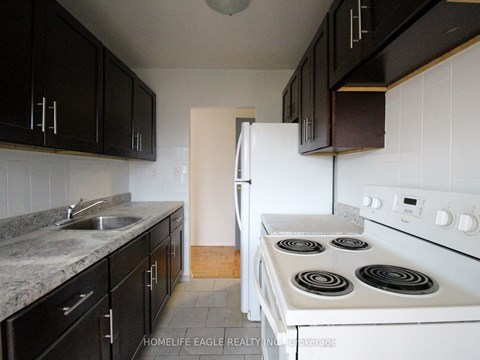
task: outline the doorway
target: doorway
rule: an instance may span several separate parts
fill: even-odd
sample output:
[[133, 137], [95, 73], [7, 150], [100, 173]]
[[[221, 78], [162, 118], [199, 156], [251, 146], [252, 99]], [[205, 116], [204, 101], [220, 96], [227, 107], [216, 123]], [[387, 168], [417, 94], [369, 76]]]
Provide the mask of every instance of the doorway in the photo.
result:
[[190, 135], [190, 237], [191, 273], [193, 278], [240, 278], [240, 253], [235, 247], [235, 234], [236, 230], [234, 196], [233, 192], [235, 153], [237, 134], [236, 135], [237, 119], [244, 119], [248, 121], [255, 117], [255, 108], [236, 108], [216, 107], [214, 108], [191, 108]]

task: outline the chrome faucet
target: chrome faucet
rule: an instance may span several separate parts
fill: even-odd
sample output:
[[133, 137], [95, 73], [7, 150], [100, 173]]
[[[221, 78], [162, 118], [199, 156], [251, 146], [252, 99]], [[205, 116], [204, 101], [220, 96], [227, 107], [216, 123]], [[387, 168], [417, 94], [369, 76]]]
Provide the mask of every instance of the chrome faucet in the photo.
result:
[[69, 205], [67, 213], [67, 219], [71, 219], [78, 214], [83, 212], [99, 204], [106, 202], [106, 200], [101, 200], [94, 203], [78, 211], [74, 212], [74, 210], [85, 200], [82, 198], [80, 198], [79, 202], [75, 204]]

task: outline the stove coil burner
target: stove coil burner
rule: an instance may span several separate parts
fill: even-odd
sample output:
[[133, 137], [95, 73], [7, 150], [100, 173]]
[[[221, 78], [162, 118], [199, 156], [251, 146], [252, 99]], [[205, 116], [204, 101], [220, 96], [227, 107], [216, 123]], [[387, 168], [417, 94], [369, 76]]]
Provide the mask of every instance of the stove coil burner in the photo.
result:
[[292, 253], [307, 254], [317, 254], [323, 252], [325, 249], [322, 244], [315, 241], [308, 240], [302, 239], [287, 239], [279, 241], [275, 244], [277, 249], [284, 251]]
[[340, 275], [326, 271], [316, 270], [310, 271], [302, 271], [293, 276], [291, 282], [299, 289], [316, 295], [333, 296], [339, 296], [349, 294], [353, 289], [353, 285], [349, 280]]
[[330, 244], [335, 247], [338, 248], [346, 250], [352, 250], [356, 251], [361, 250], [365, 250], [370, 248], [370, 245], [366, 242], [362, 240], [354, 238], [345, 237], [341, 237], [331, 241]]
[[439, 286], [435, 281], [426, 275], [420, 272], [402, 267], [387, 265], [370, 265], [357, 269], [355, 273], [358, 279], [367, 284], [373, 287], [390, 292], [408, 295], [421, 295], [433, 293], [438, 290]]

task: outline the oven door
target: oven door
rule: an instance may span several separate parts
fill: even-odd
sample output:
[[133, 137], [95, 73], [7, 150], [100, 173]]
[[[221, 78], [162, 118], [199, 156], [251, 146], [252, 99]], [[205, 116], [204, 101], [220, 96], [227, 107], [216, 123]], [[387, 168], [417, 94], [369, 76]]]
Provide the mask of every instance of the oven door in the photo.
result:
[[296, 360], [297, 329], [294, 327], [286, 327], [283, 322], [279, 313], [274, 291], [265, 262], [261, 255], [260, 245], [255, 256], [255, 266], [254, 277], [256, 290], [258, 295], [261, 307], [261, 344], [263, 360]]

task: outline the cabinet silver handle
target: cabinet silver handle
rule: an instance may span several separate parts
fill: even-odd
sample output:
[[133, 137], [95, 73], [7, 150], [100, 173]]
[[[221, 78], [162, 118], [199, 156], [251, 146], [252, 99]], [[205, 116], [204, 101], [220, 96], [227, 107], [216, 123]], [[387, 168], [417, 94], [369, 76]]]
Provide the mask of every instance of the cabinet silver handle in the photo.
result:
[[91, 291], [89, 293], [85, 294], [81, 294], [79, 295], [79, 299], [75, 304], [70, 307], [63, 307], [62, 310], [63, 311], [65, 316], [67, 316], [74, 310], [78, 307], [90, 297], [95, 292]]
[[360, 40], [362, 40], [362, 9], [361, 0], [357, 0], [358, 8], [358, 29], [359, 33], [358, 38]]
[[173, 220], [178, 223], [182, 221], [183, 219], [183, 217], [178, 217]]
[[353, 9], [350, 9], [350, 49], [353, 49]]
[[37, 127], [41, 127], [43, 133], [44, 131], [45, 133], [45, 128], [46, 110], [46, 99], [44, 96], [41, 103], [37, 103], [38, 106], [42, 106], [42, 122], [39, 124], [37, 124]]
[[172, 242], [173, 248], [173, 252], [170, 254], [175, 257], [176, 255], [176, 247], [175, 242]]
[[139, 151], [142, 152], [142, 144], [143, 146], [142, 141], [142, 135], [143, 134], [139, 133], [139, 140], [140, 138], [139, 143]]
[[139, 134], [138, 132], [133, 135], [133, 141], [132, 150], [137, 151], [139, 151], [140, 148], [139, 141], [140, 143]]
[[151, 292], [153, 289], [153, 271], [151, 266], [150, 270], [147, 270], [147, 273], [149, 273], [149, 284], [147, 284], [147, 286], [150, 290]]
[[310, 121], [307, 117], [306, 121], [307, 127], [307, 142], [311, 141], [313, 137], [313, 130], [312, 121]]
[[56, 101], [53, 101], [53, 106], [49, 107], [49, 109], [53, 109], [53, 115], [54, 125], [53, 127], [49, 127], [49, 129], [53, 129], [56, 136], [57, 132], [57, 105]]
[[111, 309], [109, 309], [109, 314], [103, 316], [106, 318], [109, 318], [109, 326], [110, 334], [104, 336], [105, 338], [109, 338], [110, 344], [113, 344], [113, 337], [114, 333], [113, 328], [113, 310]]
[[[155, 284], [159, 283], [158, 282], [158, 264], [156, 260], [155, 262], [152, 266], [152, 269], [154, 266], [155, 270], [155, 274], [153, 280], [154, 282], [155, 280]], [[153, 282], [151, 283], [153, 284]]]

